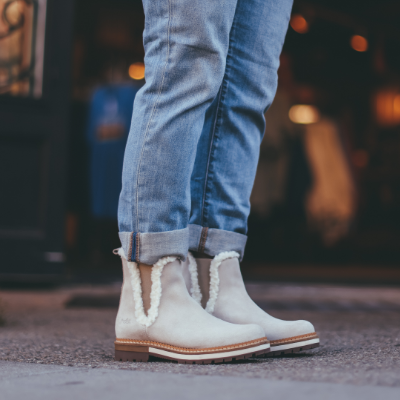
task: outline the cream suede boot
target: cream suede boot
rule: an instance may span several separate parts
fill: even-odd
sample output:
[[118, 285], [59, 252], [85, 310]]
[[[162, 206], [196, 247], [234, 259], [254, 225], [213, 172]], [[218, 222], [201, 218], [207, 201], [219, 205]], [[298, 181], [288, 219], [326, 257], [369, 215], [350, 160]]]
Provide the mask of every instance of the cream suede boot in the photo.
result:
[[116, 322], [115, 359], [122, 361], [147, 361], [151, 355], [184, 363], [205, 363], [229, 361], [260, 355], [268, 352], [270, 346], [261, 327], [254, 325], [235, 325], [216, 318], [205, 311], [200, 305], [201, 294], [197, 282], [196, 264], [187, 265], [185, 269], [192, 271], [192, 298], [188, 292], [183, 275], [184, 264], [175, 257], [164, 257], [152, 266], [127, 261], [121, 248], [118, 252], [122, 259], [124, 280]]
[[[271, 350], [267, 355], [277, 355], [296, 352], [317, 347], [319, 346], [319, 339], [312, 324], [307, 321], [286, 321], [275, 318], [266, 313], [254, 303], [247, 293], [240, 270], [239, 261], [239, 254], [235, 252], [223, 252], [212, 259], [196, 258], [199, 284], [202, 295], [202, 306], [211, 314], [225, 321], [236, 324], [257, 324], [263, 328], [266, 336], [270, 341]], [[189, 290], [193, 291], [191, 281], [185, 279]], [[188, 270], [185, 275], [190, 275]]]

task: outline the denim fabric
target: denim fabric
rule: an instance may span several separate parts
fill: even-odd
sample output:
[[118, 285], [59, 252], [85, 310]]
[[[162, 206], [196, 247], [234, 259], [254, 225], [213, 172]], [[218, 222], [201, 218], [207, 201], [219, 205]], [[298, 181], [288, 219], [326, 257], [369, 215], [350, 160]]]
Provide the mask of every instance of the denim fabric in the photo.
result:
[[218, 94], [207, 112], [202, 134], [198, 145], [196, 159], [191, 181], [191, 213], [190, 224], [194, 224], [243, 234], [247, 234], [247, 220], [250, 210], [250, 197], [256, 173], [260, 145], [265, 129], [264, 113], [271, 104], [275, 95], [277, 84], [277, 71], [279, 64], [279, 58], [289, 20], [292, 0], [245, 0], [238, 3], [230, 35], [230, 42], [224, 78]]
[[[128, 232], [120, 232], [119, 237], [127, 259], [129, 261], [143, 262], [147, 264], [153, 264], [158, 261], [161, 257], [168, 256], [176, 256], [183, 260], [185, 260], [188, 251], [189, 243], [189, 228], [165, 232], [144, 233]], [[156, 248], [156, 254], [154, 251]]]
[[[119, 209], [119, 229], [123, 237], [134, 232], [139, 244], [146, 233], [165, 233], [162, 252], [157, 238], [152, 245], [152, 236], [147, 236], [145, 249], [139, 249], [139, 262], [153, 264], [170, 248], [170, 254], [181, 254], [183, 245], [189, 243], [189, 229], [181, 243], [177, 243], [173, 231], [186, 229], [189, 223], [209, 229], [206, 245], [216, 253], [219, 248], [229, 250], [233, 232], [235, 238], [242, 236], [239, 241], [244, 249], [250, 195], [258, 160], [259, 146], [264, 130], [264, 111], [272, 102], [276, 87], [279, 57], [288, 23], [292, 0], [143, 0], [145, 16], [144, 45], [145, 49], [146, 83], [136, 96], [130, 133], [125, 153]], [[125, 238], [122, 244], [127, 255], [128, 250]], [[216, 242], [212, 245], [213, 234], [221, 230], [215, 237]], [[192, 241], [190, 237], [190, 248], [197, 247]]]
[[217, 229], [203, 227], [191, 224], [189, 227], [189, 246], [190, 250], [214, 256], [222, 252], [229, 251], [237, 251], [240, 255], [240, 259], [242, 259], [247, 239], [246, 235], [239, 234], [234, 232]]

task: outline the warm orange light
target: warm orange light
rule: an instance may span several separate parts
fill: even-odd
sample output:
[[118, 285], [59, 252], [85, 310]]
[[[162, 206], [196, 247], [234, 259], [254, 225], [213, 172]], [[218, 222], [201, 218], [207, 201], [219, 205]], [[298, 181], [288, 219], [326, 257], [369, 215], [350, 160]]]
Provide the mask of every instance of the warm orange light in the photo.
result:
[[306, 20], [302, 15], [298, 14], [293, 14], [290, 20], [290, 24], [293, 30], [299, 33], [303, 34], [309, 31], [309, 26]]
[[369, 161], [369, 155], [367, 151], [362, 149], [359, 149], [354, 152], [351, 157], [354, 165], [359, 168], [363, 168], [367, 166]]
[[400, 115], [400, 95], [396, 95], [393, 100], [393, 111], [395, 115]]
[[363, 52], [367, 51], [368, 47], [368, 43], [367, 39], [362, 36], [358, 35], [353, 35], [351, 38], [350, 43], [352, 48], [357, 51], [359, 52]]
[[295, 105], [290, 108], [289, 113], [289, 117], [292, 122], [299, 124], [310, 124], [318, 122], [320, 115], [318, 110], [316, 107], [309, 105]]
[[377, 121], [381, 126], [395, 126], [400, 124], [400, 93], [394, 89], [387, 89], [376, 94], [375, 99], [375, 110]]
[[129, 70], [129, 75], [132, 79], [137, 80], [139, 80], [144, 79], [145, 75], [145, 67], [143, 63], [139, 62], [138, 62], [130, 65]]
[[[24, 10], [26, 6], [24, 3], [16, 1], [17, 2], [12, 2], [8, 3], [9, 7], [5, 10], [5, 15], [7, 19], [7, 22], [13, 25], [15, 25], [21, 22], [23, 17], [24, 11]], [[4, 13], [4, 9], [3, 7], [3, 11]]]

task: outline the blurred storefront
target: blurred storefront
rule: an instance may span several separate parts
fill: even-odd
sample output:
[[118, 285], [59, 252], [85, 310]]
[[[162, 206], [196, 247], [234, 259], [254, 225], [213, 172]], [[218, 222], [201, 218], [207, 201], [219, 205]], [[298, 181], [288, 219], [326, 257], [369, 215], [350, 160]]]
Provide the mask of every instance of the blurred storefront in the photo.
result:
[[22, 276], [43, 279], [53, 278], [64, 273], [64, 223], [66, 199], [65, 183], [67, 174], [66, 165], [68, 127], [69, 121], [70, 62], [73, 14], [72, 1], [36, 0], [0, 0], [0, 208], [0, 274], [2, 278], [18, 278]]
[[296, 265], [299, 271], [310, 265], [325, 266], [326, 270], [335, 268], [338, 276], [357, 265], [371, 266], [376, 272], [375, 277], [379, 280], [379, 272], [388, 268], [396, 276], [400, 263], [400, 57], [400, 32], [399, 28], [400, 4], [395, 1], [339, 2], [325, 1], [295, 1], [281, 62], [279, 87], [276, 100], [266, 115], [267, 123], [266, 134], [261, 150], [261, 160], [253, 196], [253, 208], [250, 222], [247, 261], [258, 263], [263, 259], [271, 265]]
[[66, 230], [67, 239], [66, 246], [69, 262], [74, 271], [112, 271], [118, 264], [118, 259], [112, 254], [112, 250], [120, 245], [118, 237], [117, 218], [117, 203], [120, 189], [123, 155], [130, 124], [134, 96], [144, 82], [144, 74], [142, 34], [144, 27], [144, 17], [141, 0], [79, 0], [75, 5], [74, 44], [72, 69], [73, 77], [71, 108], [73, 128], [70, 137], [67, 221]]
[[[279, 86], [276, 100], [266, 114], [267, 125], [253, 194], [245, 268], [251, 269], [253, 265], [274, 266], [274, 280], [286, 274], [284, 266], [290, 265], [293, 271], [322, 271], [327, 270], [328, 281], [356, 266], [369, 265], [371, 276], [379, 276], [379, 271], [388, 271], [387, 277], [400, 275], [400, 4], [395, 0], [342, 1], [324, 0], [296, 0], [279, 69]], [[142, 32], [145, 24], [141, 0], [85, 0], [60, 2], [56, 0], [0, 0], [0, 183], [0, 276], [43, 274], [47, 275], [62, 274], [66, 264], [70, 272], [110, 271], [118, 262], [110, 251], [118, 245], [116, 217], [116, 198], [120, 185], [118, 179], [130, 118], [129, 114], [135, 93], [144, 82]]]

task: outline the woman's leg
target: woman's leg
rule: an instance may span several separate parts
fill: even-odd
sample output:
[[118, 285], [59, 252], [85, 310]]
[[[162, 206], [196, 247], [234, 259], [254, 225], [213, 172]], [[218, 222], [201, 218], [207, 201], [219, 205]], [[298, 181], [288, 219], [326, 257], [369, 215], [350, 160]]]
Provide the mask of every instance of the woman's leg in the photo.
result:
[[[199, 143], [194, 170], [191, 178], [192, 208], [190, 223], [190, 250], [201, 254], [197, 260], [199, 281], [203, 296], [202, 304], [208, 312], [225, 321], [237, 324], [255, 323], [261, 326], [271, 343], [271, 354], [277, 354], [318, 347], [319, 340], [312, 325], [306, 321], [283, 321], [270, 316], [257, 306], [247, 294], [240, 271], [238, 258], [242, 258], [247, 237], [247, 220], [250, 209], [250, 196], [256, 172], [259, 154], [259, 147], [265, 128], [264, 114], [274, 98], [277, 85], [277, 73], [279, 58], [288, 24], [292, 0], [239, 0], [231, 32], [225, 75], [218, 95], [207, 112], [206, 122]], [[214, 256], [212, 261], [204, 256]]]
[[144, 0], [145, 22], [144, 40], [145, 48], [146, 84], [136, 97], [131, 129], [124, 160], [123, 183], [119, 207], [119, 225], [122, 249], [117, 250], [122, 259], [124, 279], [119, 309], [116, 320], [116, 360], [146, 361], [151, 356], [162, 357], [185, 363], [206, 363], [228, 361], [263, 354], [269, 350], [269, 344], [261, 327], [254, 325], [234, 325], [211, 316], [200, 305], [200, 291], [198, 286], [194, 292], [196, 298], [190, 296], [185, 285], [182, 260], [186, 257], [188, 249], [188, 224], [190, 208], [190, 178], [193, 167], [198, 140], [202, 129], [206, 109], [218, 92], [223, 77], [231, 27], [237, 0]]
[[129, 260], [152, 264], [164, 255], [176, 255], [184, 259], [188, 249], [188, 225], [190, 210], [190, 178], [194, 163], [197, 146], [204, 122], [205, 111], [217, 94], [223, 78], [229, 42], [229, 35], [235, 11], [237, 0], [144, 0], [145, 22], [144, 38], [146, 77], [146, 83], [135, 98], [131, 128], [125, 154], [119, 209], [119, 224], [120, 236], [124, 250]]
[[239, 0], [230, 35], [230, 40], [225, 72], [221, 87], [211, 106], [207, 110], [206, 119], [200, 139], [194, 168], [191, 180], [192, 205], [190, 223], [190, 249], [214, 256], [222, 251], [233, 250], [239, 252], [242, 258], [247, 237], [247, 220], [250, 209], [250, 196], [256, 172], [259, 155], [259, 148], [265, 129], [264, 113], [273, 101], [277, 85], [277, 71], [279, 64], [279, 58], [287, 29], [293, 0]]

